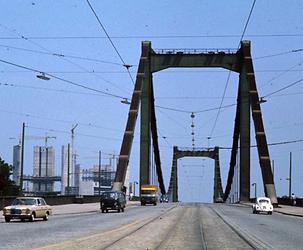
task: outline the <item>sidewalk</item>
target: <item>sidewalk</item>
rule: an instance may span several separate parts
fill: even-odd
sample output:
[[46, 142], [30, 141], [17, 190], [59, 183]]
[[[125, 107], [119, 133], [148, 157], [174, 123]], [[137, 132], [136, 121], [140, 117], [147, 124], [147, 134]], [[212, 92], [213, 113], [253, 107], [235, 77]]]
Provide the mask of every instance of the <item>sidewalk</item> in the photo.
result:
[[294, 216], [303, 217], [303, 207], [291, 206], [283, 205], [279, 205], [279, 207], [278, 208], [274, 208], [274, 212], [277, 212], [283, 214], [290, 215]]
[[[73, 204], [57, 205], [51, 206], [52, 208], [53, 215], [73, 214], [80, 213], [84, 213], [99, 212], [100, 210], [100, 203], [85, 203], [81, 204]], [[139, 205], [140, 203], [136, 201], [127, 201], [126, 208], [132, 206]]]

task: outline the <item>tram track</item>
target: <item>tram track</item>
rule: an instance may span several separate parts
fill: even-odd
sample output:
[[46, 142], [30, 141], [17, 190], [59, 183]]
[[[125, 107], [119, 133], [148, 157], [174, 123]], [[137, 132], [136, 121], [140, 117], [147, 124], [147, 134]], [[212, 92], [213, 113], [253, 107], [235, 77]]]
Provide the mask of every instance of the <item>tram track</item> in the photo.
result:
[[[199, 249], [206, 250], [207, 248], [205, 242], [203, 228], [201, 218], [201, 214], [200, 205], [196, 203], [192, 204], [186, 205], [177, 221], [171, 227], [169, 231], [159, 245], [154, 249], [181, 249], [179, 248]], [[178, 246], [178, 241], [180, 245], [181, 235], [185, 235], [185, 238], [187, 238], [186, 243], [187, 246]]]
[[160, 219], [162, 219], [163, 216], [169, 213], [179, 205], [175, 205], [162, 213], [149, 220], [137, 227], [131, 230], [119, 237], [113, 241], [100, 248], [100, 249], [104, 250], [106, 249], [110, 249], [125, 239], [130, 236], [147, 226]]
[[223, 215], [218, 210], [211, 206], [209, 206], [214, 213], [234, 232], [235, 233], [249, 246], [253, 249], [258, 250], [273, 249], [273, 248], [259, 239], [255, 236], [243, 230], [238, 226], [230, 220], [228, 219]]

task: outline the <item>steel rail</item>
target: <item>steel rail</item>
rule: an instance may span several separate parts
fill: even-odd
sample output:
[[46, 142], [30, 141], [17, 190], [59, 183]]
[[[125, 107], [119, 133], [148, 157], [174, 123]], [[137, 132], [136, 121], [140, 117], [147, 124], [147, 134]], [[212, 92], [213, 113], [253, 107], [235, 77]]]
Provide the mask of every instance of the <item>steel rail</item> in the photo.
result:
[[162, 213], [144, 223], [138, 227], [122, 235], [122, 236], [115, 240], [111, 242], [105, 246], [99, 249], [105, 250], [103, 249], [108, 249], [124, 239], [136, 232], [148, 225], [162, 217], [164, 215], [170, 212], [179, 205], [175, 205]]

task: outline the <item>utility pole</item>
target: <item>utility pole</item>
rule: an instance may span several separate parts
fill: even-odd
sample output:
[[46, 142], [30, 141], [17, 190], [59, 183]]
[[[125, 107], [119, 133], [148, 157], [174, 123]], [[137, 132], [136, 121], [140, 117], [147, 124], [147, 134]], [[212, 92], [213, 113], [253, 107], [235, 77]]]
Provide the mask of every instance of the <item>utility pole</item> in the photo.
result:
[[69, 195], [70, 183], [70, 145], [68, 142], [68, 153], [67, 151], [68, 158], [67, 167], [68, 165], [67, 174], [67, 192]]
[[257, 183], [252, 183], [252, 186], [254, 186], [255, 199], [257, 199]]
[[292, 188], [292, 152], [290, 152], [290, 158], [289, 173], [289, 198], [291, 198]]
[[100, 197], [101, 191], [101, 149], [99, 152], [99, 167], [98, 178], [99, 186], [98, 190], [99, 192], [98, 193]]
[[273, 178], [274, 183], [275, 181], [275, 169], [274, 160], [272, 160], [272, 168]]
[[[75, 160], [76, 162], [75, 156], [76, 158], [74, 151], [74, 131], [78, 125], [77, 123], [71, 130], [71, 139], [72, 155], [72, 163], [71, 165], [72, 173], [76, 172], [75, 171]], [[74, 176], [72, 176], [72, 180], [74, 180]], [[72, 185], [74, 185], [74, 181], [72, 181]]]
[[22, 194], [23, 191], [23, 176], [24, 160], [24, 143], [25, 127], [25, 123], [23, 123], [22, 128], [22, 133], [21, 150], [21, 158], [20, 169], [21, 167], [20, 174], [20, 188]]

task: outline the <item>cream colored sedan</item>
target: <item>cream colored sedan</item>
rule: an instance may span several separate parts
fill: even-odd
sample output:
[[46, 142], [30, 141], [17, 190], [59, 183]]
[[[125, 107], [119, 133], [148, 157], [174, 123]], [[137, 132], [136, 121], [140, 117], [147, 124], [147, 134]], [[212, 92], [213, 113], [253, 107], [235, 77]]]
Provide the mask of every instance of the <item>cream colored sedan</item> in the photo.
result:
[[47, 221], [49, 217], [52, 213], [52, 210], [50, 206], [46, 204], [45, 200], [43, 198], [37, 197], [18, 197], [13, 201], [11, 206], [8, 206], [3, 209], [3, 216], [5, 217], [5, 221], [9, 223], [11, 219], [21, 219], [21, 221], [28, 219], [29, 221], [33, 221], [37, 218], [43, 218], [43, 220]]

